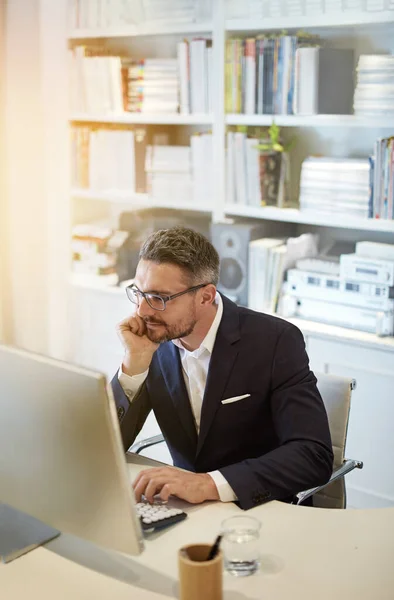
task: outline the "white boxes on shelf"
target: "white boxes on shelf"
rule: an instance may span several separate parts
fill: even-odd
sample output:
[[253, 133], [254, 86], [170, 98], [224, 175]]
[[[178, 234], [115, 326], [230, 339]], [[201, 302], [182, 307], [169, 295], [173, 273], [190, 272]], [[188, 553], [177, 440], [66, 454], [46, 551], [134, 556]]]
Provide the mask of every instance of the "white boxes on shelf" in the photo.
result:
[[173, 0], [169, 2], [161, 0], [69, 0], [69, 23], [71, 29], [92, 30], [109, 29], [133, 27], [137, 31], [145, 27], [162, 27], [167, 25], [196, 23], [209, 20], [212, 15], [212, 0]]
[[361, 218], [367, 218], [370, 213], [370, 167], [368, 159], [346, 159], [323, 157], [309, 157], [302, 163], [300, 186], [300, 210]]
[[357, 67], [357, 84], [354, 96], [354, 110], [356, 115], [365, 116], [394, 116], [394, 55], [361, 55]]
[[193, 181], [192, 176], [191, 153], [189, 146], [177, 146], [156, 145], [147, 147], [145, 166], [147, 177], [148, 192], [151, 197], [157, 200], [165, 200], [169, 199], [174, 202], [183, 202], [189, 198], [191, 202], [192, 197]]
[[376, 13], [394, 10], [394, 6], [390, 0], [244, 0], [240, 2], [237, 0], [227, 0], [226, 5], [226, 18], [231, 19], [274, 19], [292, 17], [306, 17], [324, 15], [339, 14]]

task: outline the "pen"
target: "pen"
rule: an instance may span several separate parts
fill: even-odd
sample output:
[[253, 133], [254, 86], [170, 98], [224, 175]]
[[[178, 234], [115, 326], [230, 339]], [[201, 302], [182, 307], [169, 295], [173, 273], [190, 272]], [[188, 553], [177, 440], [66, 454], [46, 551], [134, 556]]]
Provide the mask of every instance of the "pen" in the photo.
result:
[[214, 559], [218, 552], [220, 544], [222, 537], [222, 535], [218, 535], [210, 551], [207, 559], [208, 561]]

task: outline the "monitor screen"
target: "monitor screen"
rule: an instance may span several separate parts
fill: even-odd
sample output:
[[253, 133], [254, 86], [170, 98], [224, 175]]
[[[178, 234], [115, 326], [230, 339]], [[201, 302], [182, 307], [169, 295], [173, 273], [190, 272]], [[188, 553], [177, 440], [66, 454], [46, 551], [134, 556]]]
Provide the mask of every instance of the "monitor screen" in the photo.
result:
[[10, 347], [0, 345], [0, 502], [11, 506], [63, 532], [74, 534], [98, 545], [129, 554], [139, 554], [143, 548], [141, 528], [135, 509], [134, 496], [129, 479], [114, 402], [103, 375], [57, 360]]

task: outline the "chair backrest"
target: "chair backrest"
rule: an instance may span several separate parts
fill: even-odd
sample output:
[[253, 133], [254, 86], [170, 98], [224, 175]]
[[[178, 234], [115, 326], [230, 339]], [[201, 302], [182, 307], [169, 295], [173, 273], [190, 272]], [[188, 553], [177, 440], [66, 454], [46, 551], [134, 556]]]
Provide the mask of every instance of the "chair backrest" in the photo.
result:
[[[351, 398], [352, 391], [355, 387], [355, 379], [321, 373], [315, 373], [317, 380], [317, 386], [322, 397], [327, 412], [334, 454], [334, 469], [340, 467], [344, 460], [347, 433]], [[346, 508], [346, 490], [344, 476], [340, 479], [335, 481], [314, 495], [313, 500], [314, 506], [329, 508]]]

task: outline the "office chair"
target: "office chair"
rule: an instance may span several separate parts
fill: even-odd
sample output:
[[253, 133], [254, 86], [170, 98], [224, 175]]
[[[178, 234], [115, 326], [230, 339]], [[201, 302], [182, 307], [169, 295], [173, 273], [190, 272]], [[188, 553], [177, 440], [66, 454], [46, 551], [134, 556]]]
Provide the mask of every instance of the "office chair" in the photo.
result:
[[[363, 462], [356, 460], [344, 459], [350, 408], [351, 395], [356, 386], [356, 380], [338, 376], [320, 373], [316, 374], [318, 388], [321, 395], [327, 412], [334, 454], [334, 469], [330, 480], [324, 485], [306, 490], [297, 494], [293, 500], [293, 504], [301, 504], [313, 495], [313, 503], [314, 507], [335, 508], [346, 508], [346, 492], [344, 476], [355, 468], [363, 469]], [[128, 451], [138, 454], [149, 447], [165, 441], [164, 437], [159, 434], [133, 444]]]

